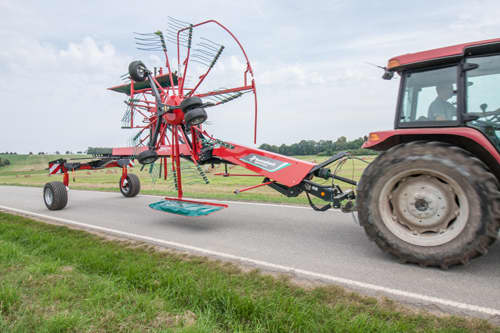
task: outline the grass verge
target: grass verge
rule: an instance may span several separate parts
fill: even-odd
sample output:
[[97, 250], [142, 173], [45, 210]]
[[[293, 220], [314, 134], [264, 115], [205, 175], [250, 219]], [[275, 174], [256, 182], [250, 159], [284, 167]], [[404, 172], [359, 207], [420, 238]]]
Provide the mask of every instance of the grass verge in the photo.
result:
[[26, 218], [0, 213], [0, 332], [7, 332], [207, 332], [469, 332], [500, 332], [485, 321], [453, 317], [438, 317], [423, 313], [413, 313], [389, 301], [359, 296], [334, 286], [305, 289], [292, 283], [285, 278], [262, 275], [257, 271], [243, 272], [235, 265], [167, 251], [157, 251], [150, 247], [136, 243], [111, 241], [84, 232], [37, 222]]

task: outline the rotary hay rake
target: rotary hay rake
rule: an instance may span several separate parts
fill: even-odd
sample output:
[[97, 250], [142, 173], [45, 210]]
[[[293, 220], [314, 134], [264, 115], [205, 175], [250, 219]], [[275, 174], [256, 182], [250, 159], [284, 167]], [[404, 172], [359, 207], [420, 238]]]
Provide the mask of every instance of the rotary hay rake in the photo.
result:
[[[323, 211], [333, 208], [342, 208], [346, 211], [352, 211], [355, 196], [352, 190], [344, 191], [334, 183], [335, 179], [354, 185], [354, 180], [341, 177], [327, 167], [331, 164], [350, 157], [349, 153], [340, 153], [319, 164], [309, 162], [216, 139], [203, 128], [208, 116], [206, 110], [235, 100], [247, 94], [253, 95], [254, 113], [254, 124], [253, 139], [256, 144], [257, 132], [257, 94], [253, 71], [244, 48], [232, 32], [215, 20], [192, 24], [170, 18], [167, 32], [136, 33], [134, 37], [139, 50], [159, 52], [164, 56], [164, 63], [161, 67], [150, 70], [140, 61], [133, 61], [129, 66], [129, 73], [121, 77], [129, 82], [108, 89], [127, 95], [125, 114], [122, 118], [122, 127], [138, 131], [132, 137], [129, 147], [115, 148], [89, 148], [88, 153], [101, 158], [88, 162], [71, 162], [61, 159], [49, 163], [50, 174], [63, 173], [63, 182], [52, 182], [45, 185], [44, 198], [46, 206], [53, 211], [66, 207], [70, 173], [80, 169], [93, 170], [118, 166], [123, 170], [119, 182], [121, 193], [127, 197], [135, 197], [140, 191], [139, 177], [127, 171], [135, 159], [155, 177], [166, 180], [170, 175], [178, 197], [165, 199], [150, 205], [152, 209], [188, 216], [200, 216], [209, 214], [228, 207], [224, 204], [183, 199], [183, 180], [181, 160], [190, 161], [205, 184], [210, 183], [201, 166], [207, 164], [211, 165], [225, 163], [226, 171], [221, 176], [246, 176], [228, 173], [227, 164], [241, 166], [263, 177], [263, 182], [234, 192], [239, 193], [263, 186], [268, 186], [291, 198], [305, 192], [313, 209]], [[237, 82], [225, 87], [215, 86], [209, 82], [211, 76], [217, 77], [216, 70], [226, 49], [223, 45], [203, 37], [197, 37], [197, 32], [208, 26], [222, 30], [237, 47], [244, 62]], [[174, 43], [176, 55], [172, 61], [167, 50], [167, 43]], [[311, 199], [310, 194], [327, 202], [323, 207], [317, 207]], [[313, 182], [314, 176], [332, 182], [326, 185]]]

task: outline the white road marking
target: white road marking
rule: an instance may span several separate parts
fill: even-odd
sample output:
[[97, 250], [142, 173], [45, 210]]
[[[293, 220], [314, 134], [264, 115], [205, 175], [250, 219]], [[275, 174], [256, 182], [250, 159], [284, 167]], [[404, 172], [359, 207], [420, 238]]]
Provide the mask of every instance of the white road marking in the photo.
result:
[[218, 257], [253, 265], [272, 270], [297, 274], [302, 276], [341, 284], [346, 286], [379, 292], [433, 304], [437, 304], [467, 311], [480, 313], [492, 316], [500, 316], [500, 310], [440, 298], [371, 284], [344, 278], [313, 272], [292, 267], [267, 262], [220, 252], [155, 238], [117, 230], [88, 224], [75, 221], [32, 212], [15, 208], [0, 205], [1, 209], [39, 218], [51, 220], [87, 229], [99, 231], [124, 237], [131, 239], [139, 240], [178, 249], [190, 251], [210, 256]]

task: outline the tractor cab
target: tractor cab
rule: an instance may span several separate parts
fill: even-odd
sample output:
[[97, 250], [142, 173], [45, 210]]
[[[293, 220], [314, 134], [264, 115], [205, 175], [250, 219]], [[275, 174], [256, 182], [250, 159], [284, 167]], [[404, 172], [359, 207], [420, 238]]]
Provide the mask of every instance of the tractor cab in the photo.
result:
[[[461, 54], [453, 55], [453, 47], [424, 52], [392, 58], [389, 62], [389, 70], [397, 71], [401, 77], [401, 86], [398, 100], [395, 124], [395, 129], [433, 127], [459, 127], [466, 126], [474, 128], [482, 132], [495, 147], [500, 151], [500, 95], [498, 91], [500, 82], [500, 40], [484, 44], [463, 46]], [[441, 57], [431, 58], [432, 52], [437, 53]], [[448, 57], [441, 54], [448, 48]], [[411, 57], [418, 60], [409, 63]]]
[[447, 47], [390, 58], [383, 79], [391, 79], [396, 72], [401, 78], [395, 119], [394, 130], [371, 132], [363, 147], [383, 152], [365, 169], [358, 185], [357, 202], [359, 220], [367, 233], [383, 250], [397, 256], [401, 261], [445, 268], [457, 264], [466, 264], [471, 259], [487, 252], [487, 248], [497, 239], [500, 226], [500, 117], [500, 38]]

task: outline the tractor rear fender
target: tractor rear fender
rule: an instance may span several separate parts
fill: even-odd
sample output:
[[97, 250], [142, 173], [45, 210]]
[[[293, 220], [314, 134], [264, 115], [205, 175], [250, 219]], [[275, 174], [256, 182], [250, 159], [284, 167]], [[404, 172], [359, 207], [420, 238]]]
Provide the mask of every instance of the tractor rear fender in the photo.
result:
[[375, 132], [370, 133], [367, 141], [363, 144], [362, 148], [370, 149], [378, 151], [384, 151], [398, 144], [416, 141], [442, 141], [463, 148], [484, 162], [496, 176], [500, 181], [500, 154], [493, 144], [488, 140], [482, 132], [473, 128], [465, 127], [450, 127], [446, 128], [421, 128], [403, 129]]

